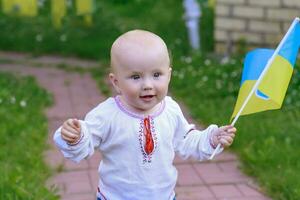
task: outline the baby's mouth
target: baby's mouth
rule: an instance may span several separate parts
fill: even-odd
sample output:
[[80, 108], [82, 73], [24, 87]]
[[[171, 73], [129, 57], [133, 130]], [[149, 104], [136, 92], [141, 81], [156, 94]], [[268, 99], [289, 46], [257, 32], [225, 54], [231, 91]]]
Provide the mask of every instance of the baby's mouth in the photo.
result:
[[151, 99], [156, 95], [142, 95], [144, 96], [140, 96], [140, 98], [147, 100], [147, 99]]

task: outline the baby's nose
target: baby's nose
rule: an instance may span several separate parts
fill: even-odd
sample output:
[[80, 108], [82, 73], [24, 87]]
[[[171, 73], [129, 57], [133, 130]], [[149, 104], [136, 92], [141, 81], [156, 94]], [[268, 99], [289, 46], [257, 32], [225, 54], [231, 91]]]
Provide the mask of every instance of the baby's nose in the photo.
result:
[[145, 80], [143, 83], [143, 90], [151, 90], [153, 88], [153, 84], [152, 81], [148, 80]]

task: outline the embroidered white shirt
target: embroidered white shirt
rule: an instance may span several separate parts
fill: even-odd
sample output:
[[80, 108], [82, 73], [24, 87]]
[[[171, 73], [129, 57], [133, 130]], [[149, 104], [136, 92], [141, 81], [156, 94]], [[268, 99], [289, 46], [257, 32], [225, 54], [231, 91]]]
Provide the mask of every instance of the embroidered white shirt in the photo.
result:
[[[184, 158], [193, 157], [199, 160], [207, 159], [211, 155], [214, 150], [210, 145], [209, 138], [212, 131], [218, 127], [215, 125], [211, 125], [206, 129], [202, 131], [194, 130], [194, 125], [187, 122], [183, 115], [179, 106], [172, 98], [167, 96], [162, 102], [160, 108], [154, 113], [147, 116], [140, 116], [125, 109], [118, 97], [113, 98], [109, 98], [89, 112], [83, 121], [80, 121], [82, 129], [82, 138], [78, 144], [72, 146], [67, 144], [61, 137], [61, 127], [54, 133], [54, 141], [65, 157], [77, 162], [92, 155], [95, 148], [101, 151], [103, 158], [100, 163], [99, 170], [99, 184], [100, 192], [98, 195], [107, 200], [151, 200], [155, 199], [164, 200], [172, 200], [175, 195], [174, 190], [177, 178], [177, 171], [173, 163], [175, 152]], [[149, 155], [145, 152], [144, 147], [145, 139], [143, 121], [145, 117], [149, 117], [151, 126], [152, 138], [154, 142], [154, 149]], [[220, 149], [219, 153], [224, 149]]]

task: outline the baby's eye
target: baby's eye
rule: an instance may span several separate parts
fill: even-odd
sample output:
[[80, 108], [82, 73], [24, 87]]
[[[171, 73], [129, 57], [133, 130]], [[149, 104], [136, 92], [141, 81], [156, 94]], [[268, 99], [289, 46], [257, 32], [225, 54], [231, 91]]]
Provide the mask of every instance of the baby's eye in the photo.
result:
[[155, 72], [153, 76], [156, 78], [157, 78], [162, 74], [159, 72]]
[[133, 75], [129, 78], [136, 80], [140, 78], [140, 76], [138, 75]]

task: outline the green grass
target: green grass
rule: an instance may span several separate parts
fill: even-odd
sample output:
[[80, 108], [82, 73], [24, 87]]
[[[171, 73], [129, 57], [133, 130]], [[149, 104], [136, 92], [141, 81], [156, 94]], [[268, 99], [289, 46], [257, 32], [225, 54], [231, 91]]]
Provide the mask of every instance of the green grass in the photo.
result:
[[[300, 148], [299, 144], [300, 138], [300, 126], [298, 120], [300, 116], [300, 95], [299, 90], [300, 81], [299, 70], [296, 68], [283, 105], [281, 110], [268, 111], [240, 117], [236, 124], [238, 131], [234, 144], [232, 148], [239, 156], [242, 161], [242, 169], [248, 174], [255, 177], [267, 193], [274, 199], [282, 200], [289, 199], [300, 199], [300, 173], [299, 175], [300, 163], [299, 156]], [[172, 91], [178, 98], [186, 103], [192, 113], [193, 117], [204, 124], [216, 123], [221, 125], [229, 123], [229, 119], [232, 113], [238, 92], [242, 66], [241, 62], [233, 59], [226, 64], [222, 64], [202, 58], [198, 56], [188, 58], [184, 57], [180, 60], [175, 62], [178, 64], [173, 73], [173, 79], [171, 85]]]
[[1, 173], [0, 184], [0, 199], [11, 200], [31, 199], [32, 200], [51, 200], [58, 199], [45, 186], [45, 180], [50, 176], [50, 171], [43, 161], [43, 153], [47, 148], [46, 140], [47, 138], [47, 121], [44, 115], [43, 111], [45, 107], [50, 105], [51, 99], [48, 93], [44, 90], [38, 87], [36, 81], [31, 77], [21, 78], [5, 73], [0, 73], [0, 114], [1, 118], [0, 125], [0, 169]]
[[[52, 25], [50, 13], [50, 4], [48, 0], [40, 10], [38, 18], [22, 18], [10, 17], [0, 13], [0, 26], [1, 28], [0, 37], [6, 40], [0, 40], [0, 48], [4, 50], [25, 51], [30, 51], [35, 54], [50, 53], [58, 53], [64, 55], [74, 55], [82, 57], [108, 60], [110, 47], [113, 41], [122, 33], [128, 30], [137, 28], [150, 30], [155, 32], [162, 36], [169, 44], [174, 43], [179, 35], [178, 41], [187, 41], [186, 34], [182, 18], [182, 10], [181, 1], [177, 0], [153, 1], [139, 0], [129, 0], [125, 1], [121, 0], [107, 1], [96, 0], [96, 10], [93, 16], [94, 25], [90, 27], [84, 26], [81, 17], [75, 15], [75, 11], [74, 7], [68, 8], [68, 15], [64, 18], [61, 30], [55, 30]], [[182, 50], [188, 51], [186, 45]]]
[[[238, 94], [242, 65], [242, 61], [231, 59], [227, 62], [218, 62], [215, 57], [207, 58], [203, 53], [213, 50], [213, 10], [207, 7], [205, 3], [202, 3], [203, 13], [201, 23], [201, 36], [202, 54], [189, 50], [186, 29], [182, 18], [183, 14], [182, 1], [176, 0], [110, 0], [97, 0], [97, 5], [94, 17], [94, 26], [85, 28], [82, 23], [82, 19], [74, 15], [74, 8], [69, 8], [68, 15], [64, 20], [64, 24], [61, 30], [54, 30], [49, 16], [49, 0], [42, 9], [38, 18], [21, 19], [0, 14], [0, 50], [29, 51], [35, 54], [52, 53], [64, 55], [73, 55], [88, 58], [101, 59], [101, 63], [108, 63], [110, 46], [117, 36], [128, 30], [137, 28], [144, 29], [157, 33], [165, 40], [172, 53], [173, 61], [173, 78], [171, 82], [171, 92], [180, 100], [184, 101], [191, 111], [194, 118], [200, 122], [207, 125], [211, 123], [222, 124], [228, 124]], [[299, 90], [300, 81], [299, 73], [297, 66], [286, 97], [282, 110], [268, 111], [247, 116], [241, 116], [237, 123], [238, 133], [232, 148], [240, 157], [243, 165], [242, 169], [247, 173], [255, 177], [266, 192], [275, 199], [282, 200], [289, 199], [300, 199], [300, 162], [298, 158], [300, 134], [300, 126], [297, 120], [300, 116], [300, 95]], [[109, 67], [101, 67], [91, 72], [98, 81], [100, 87], [108, 94], [110, 94], [103, 78], [107, 73]], [[65, 69], [71, 69], [67, 66], [59, 66]], [[16, 187], [16, 183], [10, 187]]]
[[[64, 55], [72, 55], [89, 58], [105, 60], [109, 60], [109, 51], [112, 43], [120, 34], [132, 29], [145, 29], [156, 33], [162, 37], [175, 55], [189, 54], [191, 51], [188, 44], [187, 33], [183, 18], [184, 10], [183, 12], [182, 0], [166, 0], [162, 1], [156, 0], [96, 0], [95, 12], [93, 16], [94, 25], [90, 27], [84, 26], [82, 17], [76, 16], [74, 7], [68, 7], [68, 14], [63, 20], [63, 26], [57, 31], [52, 25], [50, 13], [50, 1], [45, 1], [44, 6], [39, 9], [39, 16], [34, 18], [7, 16], [0, 12], [0, 39], [0, 49], [4, 50], [23, 51], [29, 51], [36, 55], [47, 53], [52, 53]], [[201, 42], [203, 51], [209, 51], [213, 50], [213, 11], [204, 3], [202, 3], [203, 11], [200, 28], [201, 32]]]

